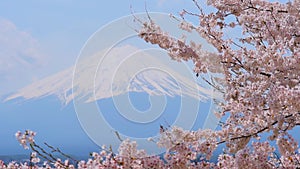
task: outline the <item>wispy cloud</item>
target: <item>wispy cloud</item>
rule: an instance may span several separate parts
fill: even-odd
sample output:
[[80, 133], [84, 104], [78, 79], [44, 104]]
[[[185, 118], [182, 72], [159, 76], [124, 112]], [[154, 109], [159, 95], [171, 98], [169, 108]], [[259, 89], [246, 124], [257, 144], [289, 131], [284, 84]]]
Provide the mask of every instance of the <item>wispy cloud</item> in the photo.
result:
[[13, 71], [21, 66], [21, 67], [28, 68], [35, 66], [41, 62], [43, 56], [39, 46], [38, 42], [29, 32], [23, 31], [17, 28], [15, 24], [10, 21], [0, 17], [0, 28], [1, 26], [0, 33], [0, 71], [1, 73]]
[[17, 83], [24, 85], [32, 80], [33, 76], [32, 72], [33, 72], [44, 63], [45, 56], [42, 52], [41, 48], [37, 39], [35, 39], [29, 32], [19, 29], [14, 23], [9, 20], [0, 17], [0, 63], [0, 81], [2, 88], [1, 87], [0, 92], [10, 91], [14, 87], [21, 87], [16, 84]]

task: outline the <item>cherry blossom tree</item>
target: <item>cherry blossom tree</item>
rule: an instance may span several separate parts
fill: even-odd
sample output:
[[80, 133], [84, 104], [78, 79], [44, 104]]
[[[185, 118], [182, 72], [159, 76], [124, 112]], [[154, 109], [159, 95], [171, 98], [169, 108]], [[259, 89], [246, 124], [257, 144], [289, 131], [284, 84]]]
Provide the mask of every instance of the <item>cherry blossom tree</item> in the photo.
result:
[[[300, 108], [299, 104], [300, 96], [300, 51], [299, 47], [300, 37], [299, 21], [300, 17], [300, 1], [297, 0], [283, 4], [276, 2], [271, 2], [260, 0], [242, 0], [238, 1], [226, 0], [208, 0], [207, 3], [215, 8], [215, 12], [205, 13], [197, 1], [192, 0], [198, 9], [196, 13], [185, 10], [181, 12], [181, 21], [180, 28], [188, 32], [195, 31], [216, 49], [217, 53], [204, 52], [201, 47], [193, 42], [188, 43], [174, 38], [162, 29], [151, 20], [143, 24], [143, 29], [139, 31], [139, 36], [149, 43], [156, 44], [161, 48], [166, 50], [172, 58], [178, 61], [192, 60], [195, 65], [194, 71], [198, 75], [216, 71], [216, 65], [209, 60], [218, 60], [222, 66], [225, 78], [219, 86], [212, 85], [217, 89], [222, 91], [225, 100], [220, 105], [222, 111], [215, 113], [225, 121], [221, 123], [221, 130], [215, 131], [198, 131], [205, 141], [200, 144], [198, 143], [199, 137], [194, 136], [190, 141], [184, 140], [185, 136], [193, 135], [193, 131], [186, 134], [179, 134], [184, 138], [179, 138], [171, 143], [164, 141], [164, 145], [169, 148], [175, 149], [184, 145], [188, 148], [193, 147], [193, 152], [204, 154], [208, 160], [211, 156], [211, 152], [215, 150], [218, 145], [225, 143], [227, 147], [225, 155], [220, 155], [217, 166], [221, 168], [242, 167], [255, 168], [261, 166], [265, 168], [279, 167], [300, 167], [299, 154], [297, 154], [298, 143], [288, 132], [300, 124]], [[225, 35], [227, 30], [240, 31], [241, 36], [233, 38]], [[268, 143], [275, 140], [281, 157], [273, 158], [276, 148]], [[185, 20], [185, 16], [198, 17], [199, 23], [193, 24]], [[267, 140], [260, 139], [263, 134], [270, 134]]]
[[[208, 0], [207, 4], [215, 8], [214, 12], [205, 13], [196, 0], [192, 0], [199, 11], [193, 12], [184, 9], [180, 14], [180, 28], [188, 32], [196, 32], [216, 49], [215, 53], [204, 51], [199, 44], [176, 39], [166, 32], [150, 18], [146, 23], [136, 18], [143, 27], [139, 30], [138, 35], [147, 42], [157, 45], [168, 52], [171, 58], [177, 61], [185, 61], [192, 60], [195, 66], [194, 70], [197, 76], [209, 73], [223, 73], [224, 79], [215, 78], [216, 83], [206, 80], [209, 84], [222, 93], [223, 101], [219, 102], [220, 112], [214, 113], [221, 118], [220, 129], [215, 131], [209, 130], [187, 131], [175, 126], [170, 128], [162, 128], [157, 146], [167, 148], [163, 158], [149, 155], [143, 150], [138, 150], [136, 142], [127, 139], [122, 142], [118, 152], [114, 153], [110, 148], [103, 147], [99, 153], [92, 153], [90, 160], [77, 162], [77, 166], [71, 164], [67, 161], [50, 159], [51, 164], [45, 164], [45, 168], [49, 167], [64, 168], [195, 168], [300, 168], [300, 157], [298, 143], [289, 132], [300, 125], [300, 41], [300, 0], [285, 3], [271, 2], [260, 0]], [[27, 131], [24, 133], [18, 132], [16, 136], [20, 143], [26, 148], [30, 147], [34, 152], [32, 156], [32, 162], [37, 164], [40, 160], [36, 157], [45, 154], [35, 143], [33, 138], [34, 132]], [[217, 162], [210, 161], [214, 151], [222, 144], [226, 145], [223, 154], [219, 154]], [[27, 164], [11, 163], [7, 165], [0, 161], [0, 168], [26, 168]], [[234, 38], [226, 35], [227, 30], [240, 31], [240, 36]], [[196, 17], [200, 23], [189, 23], [185, 17]]]

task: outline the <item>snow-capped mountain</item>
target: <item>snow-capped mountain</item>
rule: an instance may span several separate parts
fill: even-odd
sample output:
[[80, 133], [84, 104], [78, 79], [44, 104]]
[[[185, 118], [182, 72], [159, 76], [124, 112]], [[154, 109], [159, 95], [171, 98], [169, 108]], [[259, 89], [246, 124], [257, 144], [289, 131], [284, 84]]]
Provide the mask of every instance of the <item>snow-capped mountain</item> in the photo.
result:
[[[197, 82], [195, 75], [189, 66], [171, 60], [167, 54], [158, 49], [140, 50], [131, 46], [122, 46], [92, 54], [82, 53], [74, 66], [35, 82], [6, 97], [0, 108], [0, 122], [8, 128], [4, 136], [4, 143], [10, 143], [11, 133], [21, 129], [31, 129], [38, 132], [42, 138], [54, 144], [62, 141], [66, 143], [65, 148], [71, 152], [81, 146], [80, 153], [87, 151], [86, 147], [95, 148], [95, 145], [111, 145], [116, 151], [120, 141], [113, 132], [118, 131], [120, 136], [124, 138], [130, 138], [139, 142], [139, 145], [153, 153], [158, 152], [155, 145], [144, 138], [156, 137], [159, 132], [159, 125], [175, 125], [187, 129], [209, 128], [214, 129], [217, 123], [212, 110], [211, 102], [206, 102], [213, 93], [208, 89], [201, 87]], [[17, 145], [0, 146], [0, 150], [8, 152], [14, 148], [18, 154]], [[15, 99], [30, 100], [21, 104], [9, 101]], [[131, 93], [133, 99], [128, 102], [128, 97]], [[165, 100], [157, 96], [165, 95]], [[148, 95], [154, 96], [146, 100]], [[74, 100], [74, 105], [68, 104]], [[61, 103], [66, 104], [62, 109]], [[133, 104], [136, 100], [139, 105]], [[146, 109], [141, 109], [142, 105]], [[92, 102], [96, 101], [97, 105]]]
[[52, 95], [56, 95], [63, 103], [67, 104], [76, 97], [80, 98], [84, 98], [87, 103], [92, 101], [119, 95], [128, 92], [145, 92], [151, 95], [162, 95], [173, 96], [178, 95], [189, 96], [198, 99], [205, 99], [210, 94], [209, 90], [199, 86], [194, 79], [194, 75], [185, 64], [170, 60], [166, 53], [157, 50], [145, 51], [138, 50], [136, 47], [128, 46], [117, 47], [110, 50], [102, 51], [89, 56], [82, 56], [77, 60], [77, 64], [58, 73], [35, 82], [21, 89], [15, 93], [7, 97], [5, 101], [11, 100], [16, 98], [33, 99]]

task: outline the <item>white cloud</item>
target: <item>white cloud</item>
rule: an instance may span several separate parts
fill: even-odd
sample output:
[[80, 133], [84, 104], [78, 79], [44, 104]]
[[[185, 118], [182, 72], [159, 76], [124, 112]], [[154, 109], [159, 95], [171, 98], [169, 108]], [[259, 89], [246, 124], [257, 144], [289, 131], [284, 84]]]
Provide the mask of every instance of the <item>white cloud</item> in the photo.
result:
[[0, 93], [10, 92], [22, 86], [31, 82], [37, 71], [44, 63], [45, 55], [41, 52], [41, 48], [38, 40], [33, 37], [30, 33], [20, 29], [12, 22], [6, 19], [0, 17], [0, 76], [0, 80], [1, 86]]
[[3, 74], [9, 73], [11, 71], [15, 71], [19, 68], [24, 68], [29, 69], [37, 65], [41, 62], [43, 56], [40, 51], [38, 41], [30, 35], [30, 33], [18, 29], [15, 24], [8, 20], [0, 18], [0, 56], [0, 73]]

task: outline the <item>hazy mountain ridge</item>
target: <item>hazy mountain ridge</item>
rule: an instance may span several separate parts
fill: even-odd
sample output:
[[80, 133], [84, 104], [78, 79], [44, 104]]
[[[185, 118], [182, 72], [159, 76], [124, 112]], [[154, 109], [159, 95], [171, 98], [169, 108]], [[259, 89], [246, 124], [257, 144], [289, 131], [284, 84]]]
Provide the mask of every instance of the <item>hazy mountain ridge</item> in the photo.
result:
[[[76, 97], [85, 97], [87, 102], [89, 102], [122, 94], [129, 92], [145, 92], [151, 95], [162, 95], [162, 94], [170, 96], [181, 95], [186, 95], [198, 99], [206, 99], [206, 95], [211, 92], [197, 85], [193, 79], [189, 78], [180, 72], [182, 70], [176, 70], [183, 63], [177, 63], [173, 61], [166, 60], [166, 58], [158, 58], [161, 56], [151, 56], [147, 53], [141, 52], [137, 55], [130, 55], [138, 49], [131, 46], [124, 46], [113, 49], [108, 55], [103, 56], [104, 51], [101, 51], [92, 56], [87, 58], [83, 58], [81, 62], [77, 63], [76, 67], [74, 66], [35, 82], [21, 89], [3, 100], [7, 101], [18, 98], [29, 99], [34, 99], [51, 95], [55, 95], [60, 99], [62, 103], [67, 104], [71, 102]], [[95, 81], [88, 80], [92, 75]], [[159, 67], [151, 69], [153, 65]], [[73, 80], [73, 77], [74, 72], [76, 76]], [[142, 69], [149, 68], [145, 71]]]

